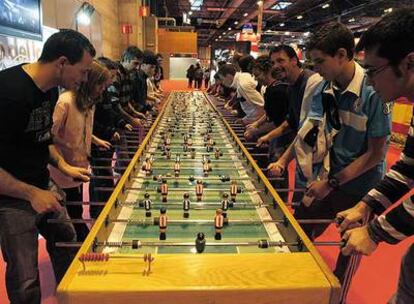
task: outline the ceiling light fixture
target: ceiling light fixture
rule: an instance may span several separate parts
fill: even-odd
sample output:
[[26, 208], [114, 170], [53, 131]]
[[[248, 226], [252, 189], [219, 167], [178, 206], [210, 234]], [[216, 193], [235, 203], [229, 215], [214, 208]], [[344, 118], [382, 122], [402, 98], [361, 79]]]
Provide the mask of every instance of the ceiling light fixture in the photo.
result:
[[304, 16], [300, 15], [296, 17], [298, 20], [303, 19], [303, 17]]
[[327, 3], [323, 5], [322, 4], [322, 9], [325, 9], [330, 7], [330, 5], [331, 4]]

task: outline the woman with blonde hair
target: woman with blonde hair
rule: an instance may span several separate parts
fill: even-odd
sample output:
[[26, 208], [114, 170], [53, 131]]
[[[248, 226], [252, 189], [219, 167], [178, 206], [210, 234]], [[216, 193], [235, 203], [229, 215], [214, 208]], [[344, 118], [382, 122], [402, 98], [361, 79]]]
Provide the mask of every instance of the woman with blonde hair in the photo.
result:
[[[111, 76], [110, 71], [95, 60], [91, 65], [87, 75], [88, 81], [81, 83], [77, 90], [71, 90], [63, 92], [60, 96], [54, 110], [52, 132], [56, 148], [60, 151], [66, 162], [70, 165], [85, 168], [89, 168], [89, 161], [92, 143], [105, 150], [111, 148], [111, 144], [98, 138], [92, 134], [95, 105], [101, 101], [103, 93]], [[63, 174], [54, 167], [48, 166], [52, 180], [65, 192], [67, 201], [73, 201], [82, 202], [83, 196], [83, 185], [81, 181], [75, 180]], [[85, 223], [74, 224], [77, 235], [77, 240], [82, 242], [90, 231]], [[71, 218], [76, 219], [82, 218], [83, 209], [82, 205], [68, 205], [67, 209]]]

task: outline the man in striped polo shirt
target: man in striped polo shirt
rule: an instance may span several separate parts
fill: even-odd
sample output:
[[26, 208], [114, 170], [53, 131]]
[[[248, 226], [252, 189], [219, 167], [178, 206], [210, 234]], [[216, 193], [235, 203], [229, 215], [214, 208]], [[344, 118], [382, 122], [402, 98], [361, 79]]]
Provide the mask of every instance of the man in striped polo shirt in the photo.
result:
[[[325, 132], [336, 133], [329, 151], [329, 170], [327, 178], [313, 181], [309, 184], [305, 195], [313, 201], [311, 205], [301, 204], [295, 211], [295, 217], [299, 219], [334, 219], [337, 213], [350, 208], [359, 202], [369, 189], [373, 187], [383, 176], [385, 169], [384, 160], [388, 144], [387, 140], [390, 133], [390, 116], [379, 97], [368, 83], [362, 67], [354, 61], [354, 37], [346, 26], [337, 22], [333, 22], [324, 26], [309, 38], [308, 45], [309, 54], [315, 65], [315, 69], [324, 79], [316, 90], [311, 102], [307, 120], [315, 124], [320, 124], [325, 119], [326, 123]], [[353, 275], [361, 258], [357, 255], [349, 257], [340, 254], [334, 272], [342, 285], [341, 303], [345, 302], [348, 289]], [[318, 237], [327, 229], [327, 224], [314, 224], [312, 225], [303, 225], [303, 229], [312, 240]]]
[[[338, 213], [337, 218], [343, 220], [339, 227], [340, 232], [346, 231], [342, 237], [347, 241], [346, 245], [342, 250], [343, 254], [361, 253], [369, 256], [377, 247], [378, 243], [384, 241], [391, 244], [395, 244], [408, 237], [414, 235], [414, 206], [413, 197], [409, 200], [403, 202], [389, 212], [384, 214], [385, 210], [411, 190], [414, 184], [414, 124], [412, 119], [405, 146], [400, 159], [390, 170], [381, 182], [376, 185], [354, 208]], [[399, 97], [406, 97], [410, 100], [414, 101], [414, 8], [394, 11], [386, 16], [368, 30], [361, 39], [357, 49], [365, 50], [365, 56], [366, 72], [376, 90], [384, 100], [394, 100]], [[389, 303], [414, 303], [414, 243], [408, 250], [402, 261], [398, 290]], [[371, 212], [380, 215], [366, 225], [358, 228], [350, 229], [354, 225], [370, 214]]]

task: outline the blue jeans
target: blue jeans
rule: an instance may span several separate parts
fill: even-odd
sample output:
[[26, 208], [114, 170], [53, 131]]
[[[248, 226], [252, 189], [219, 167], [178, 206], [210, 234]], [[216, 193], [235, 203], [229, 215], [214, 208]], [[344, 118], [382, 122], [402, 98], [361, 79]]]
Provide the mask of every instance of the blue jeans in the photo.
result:
[[38, 267], [38, 234], [40, 233], [46, 240], [47, 250], [50, 256], [55, 275], [56, 282], [60, 282], [73, 259], [76, 251], [70, 248], [63, 248], [55, 247], [55, 242], [59, 242], [74, 241], [76, 237], [72, 223], [52, 224], [48, 224], [47, 219], [69, 219], [66, 210], [41, 214], [36, 213], [32, 208], [29, 202], [23, 200], [11, 198], [2, 198], [0, 201], [0, 229], [1, 247], [4, 260], [7, 264], [6, 273], [6, 286], [9, 299], [12, 304], [40, 303], [41, 297]]

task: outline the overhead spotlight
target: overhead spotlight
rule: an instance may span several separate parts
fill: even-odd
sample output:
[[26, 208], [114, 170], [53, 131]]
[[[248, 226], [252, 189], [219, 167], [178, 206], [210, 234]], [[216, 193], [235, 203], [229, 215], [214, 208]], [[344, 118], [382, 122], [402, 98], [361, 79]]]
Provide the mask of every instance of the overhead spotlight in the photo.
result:
[[227, 29], [230, 31], [233, 29], [230, 27]]
[[223, 32], [223, 35], [226, 35], [226, 32]]
[[221, 39], [223, 37], [221, 35], [217, 38]]
[[191, 16], [193, 13], [192, 11], [189, 11], [188, 14], [189, 15]]
[[76, 14], [76, 19], [77, 23], [83, 25], [88, 26], [90, 23], [92, 14], [94, 13], [95, 9], [92, 5], [87, 2], [83, 2]]
[[218, 41], [217, 37], [215, 40], [216, 41]]
[[293, 35], [291, 35], [291, 38], [295, 38], [295, 36]]
[[352, 18], [347, 21], [349, 22], [354, 22], [355, 20], [355, 18]]
[[285, 23], [280, 23], [279, 25], [280, 27], [284, 27], [285, 25]]
[[327, 3], [323, 5], [322, 4], [322, 9], [325, 9], [330, 7], [330, 5], [331, 4]]
[[306, 37], [310, 35], [310, 32], [306, 32], [305, 31], [304, 36], [306, 36]]
[[290, 33], [291, 32], [287, 31], [285, 33], [286, 36], [290, 35]]
[[304, 16], [300, 15], [296, 17], [298, 20], [303, 19], [303, 17]]
[[391, 13], [393, 10], [393, 8], [387, 8], [389, 9], [384, 9], [384, 13]]
[[247, 11], [246, 13], [243, 14], [244, 17], [247, 17], [248, 15]]
[[234, 24], [236, 25], [240, 22], [237, 21], [235, 21]]

